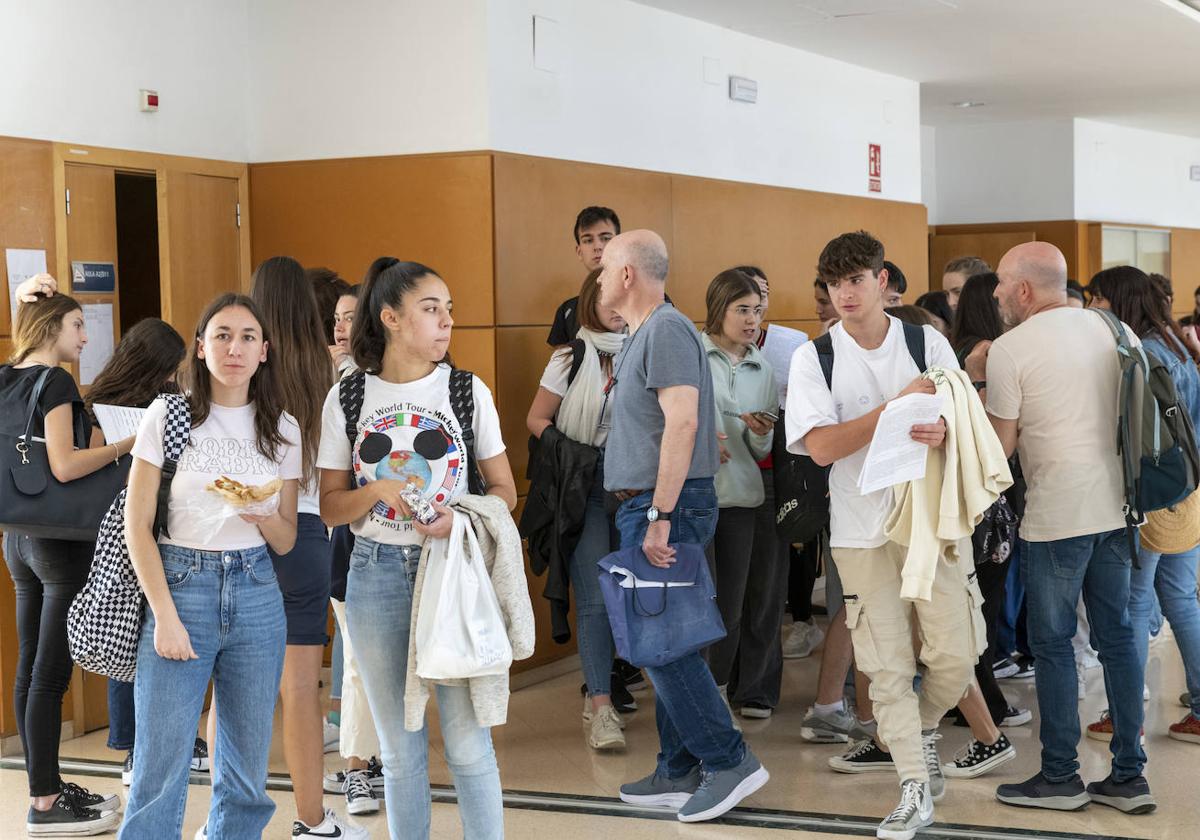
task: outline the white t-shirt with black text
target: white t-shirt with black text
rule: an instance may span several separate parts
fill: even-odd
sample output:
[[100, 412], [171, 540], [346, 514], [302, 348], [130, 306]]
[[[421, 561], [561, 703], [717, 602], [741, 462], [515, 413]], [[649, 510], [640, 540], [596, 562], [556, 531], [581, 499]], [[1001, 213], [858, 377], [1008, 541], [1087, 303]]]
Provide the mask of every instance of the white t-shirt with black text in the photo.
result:
[[[268, 459], [257, 449], [254, 422], [256, 407], [252, 404], [234, 408], [211, 404], [209, 415], [203, 423], [191, 429], [189, 443], [184, 449], [170, 488], [167, 527], [170, 536], [160, 536], [160, 543], [211, 551], [241, 550], [264, 545], [266, 541], [257, 525], [230, 513], [215, 530], [198, 521], [189, 511], [202, 507], [212, 508], [219, 502], [207, 488], [216, 479], [225, 476], [250, 486], [257, 486], [278, 478], [284, 481], [301, 478], [301, 451], [299, 426], [291, 415], [283, 413], [280, 419], [280, 430], [287, 443], [279, 448], [275, 460]], [[161, 468], [163, 463], [163, 428], [167, 410], [165, 401], [157, 398], [148, 408], [139, 428], [131, 455]]]
[[[814, 428], [836, 425], [862, 417], [893, 398], [920, 374], [905, 342], [902, 323], [890, 315], [891, 326], [882, 344], [874, 350], [863, 349], [838, 322], [829, 332], [835, 352], [831, 392], [825, 381], [813, 341], [798, 347], [792, 358], [788, 382], [785, 421], [788, 449], [793, 454], [808, 455], [803, 439]], [[876, 548], [887, 542], [883, 527], [895, 501], [891, 487], [863, 495], [856, 486], [869, 447], [864, 448], [834, 463], [829, 478], [831, 518], [831, 548]], [[924, 326], [926, 367], [960, 368], [947, 339], [931, 326]]]
[[[352, 471], [355, 484], [360, 487], [383, 478], [414, 484], [430, 501], [444, 505], [468, 489], [468, 474], [462, 434], [449, 399], [450, 367], [440, 364], [433, 372], [419, 380], [403, 384], [389, 383], [369, 373], [365, 379], [365, 394], [353, 448], [347, 438], [344, 413], [340, 405], [338, 384], [331, 389], [324, 404], [321, 441], [317, 464], [320, 469]], [[350, 525], [354, 534], [378, 542], [396, 545], [423, 545], [424, 537], [415, 530], [412, 520], [403, 518], [399, 511], [379, 502], [366, 516]], [[475, 455], [480, 462], [505, 452], [498, 415], [491, 392], [477, 376], [473, 380]]]

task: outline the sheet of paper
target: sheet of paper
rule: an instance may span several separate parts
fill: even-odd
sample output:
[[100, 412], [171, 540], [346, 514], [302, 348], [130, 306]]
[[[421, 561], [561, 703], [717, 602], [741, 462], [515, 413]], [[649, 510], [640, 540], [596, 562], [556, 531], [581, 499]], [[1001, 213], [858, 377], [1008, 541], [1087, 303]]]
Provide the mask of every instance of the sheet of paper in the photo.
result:
[[37, 274], [46, 272], [46, 251], [39, 249], [18, 249], [8, 248], [6, 252], [10, 313], [12, 317], [12, 323], [15, 323], [16, 312], [18, 303], [15, 294], [16, 290], [26, 279]]
[[88, 385], [92, 383], [112, 356], [114, 349], [113, 305], [108, 303], [82, 305], [88, 341], [84, 348], [80, 358], [80, 381], [82, 385]]
[[102, 404], [94, 404], [93, 409], [100, 424], [106, 442], [111, 443], [136, 435], [146, 409]]
[[859, 490], [864, 495], [898, 484], [921, 478], [925, 475], [928, 447], [912, 439], [910, 433], [914, 425], [935, 423], [940, 415], [944, 399], [942, 395], [911, 394], [888, 403], [881, 414], [858, 480]]
[[809, 339], [803, 331], [771, 323], [767, 328], [765, 341], [762, 351], [764, 357], [772, 367], [776, 380], [779, 392], [780, 407], [784, 407], [786, 403], [787, 384], [792, 356], [797, 349]]

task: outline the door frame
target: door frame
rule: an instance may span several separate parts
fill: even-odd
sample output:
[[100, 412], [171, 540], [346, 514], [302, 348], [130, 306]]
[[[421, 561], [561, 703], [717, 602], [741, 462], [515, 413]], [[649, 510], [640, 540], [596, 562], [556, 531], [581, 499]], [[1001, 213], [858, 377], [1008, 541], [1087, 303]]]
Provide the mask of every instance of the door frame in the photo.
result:
[[61, 278], [70, 277], [70, 266], [68, 258], [65, 167], [67, 163], [111, 167], [121, 171], [132, 171], [155, 174], [158, 193], [160, 284], [165, 300], [170, 300], [170, 221], [167, 203], [167, 175], [168, 170], [236, 179], [238, 183], [238, 199], [241, 209], [241, 225], [239, 231], [239, 266], [242, 290], [248, 292], [250, 286], [251, 266], [249, 194], [249, 170], [247, 164], [209, 159], [113, 149], [83, 145], [55, 142], [53, 147], [53, 184], [55, 199], [55, 229], [56, 233], [55, 276]]

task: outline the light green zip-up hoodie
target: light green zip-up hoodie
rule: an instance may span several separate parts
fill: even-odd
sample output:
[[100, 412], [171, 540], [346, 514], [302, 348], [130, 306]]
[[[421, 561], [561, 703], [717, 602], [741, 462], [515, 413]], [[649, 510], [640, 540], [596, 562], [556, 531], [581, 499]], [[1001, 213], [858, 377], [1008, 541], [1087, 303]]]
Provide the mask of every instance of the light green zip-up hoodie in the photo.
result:
[[777, 414], [779, 410], [778, 392], [772, 368], [756, 346], [751, 345], [744, 359], [735, 365], [728, 355], [706, 334], [702, 335], [714, 384], [714, 401], [717, 414], [716, 430], [728, 436], [722, 443], [730, 455], [730, 460], [720, 466], [715, 482], [719, 508], [736, 507], [755, 508], [762, 504], [765, 497], [762, 476], [757, 463], [771, 452], [773, 431], [764, 436], [754, 435], [740, 418], [741, 414], [767, 410]]

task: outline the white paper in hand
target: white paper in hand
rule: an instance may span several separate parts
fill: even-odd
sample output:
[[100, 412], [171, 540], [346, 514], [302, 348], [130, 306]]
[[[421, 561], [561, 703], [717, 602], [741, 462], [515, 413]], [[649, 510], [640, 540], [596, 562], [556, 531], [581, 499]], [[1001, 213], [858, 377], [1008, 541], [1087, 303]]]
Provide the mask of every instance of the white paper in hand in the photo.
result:
[[936, 423], [941, 414], [944, 397], [936, 394], [909, 394], [887, 404], [880, 417], [858, 480], [859, 492], [864, 495], [892, 486], [921, 478], [925, 475], [928, 446], [911, 439], [911, 429], [915, 425]]
[[98, 403], [93, 405], [93, 410], [99, 423], [106, 442], [110, 444], [136, 435], [146, 409], [141, 408], [107, 405]]

